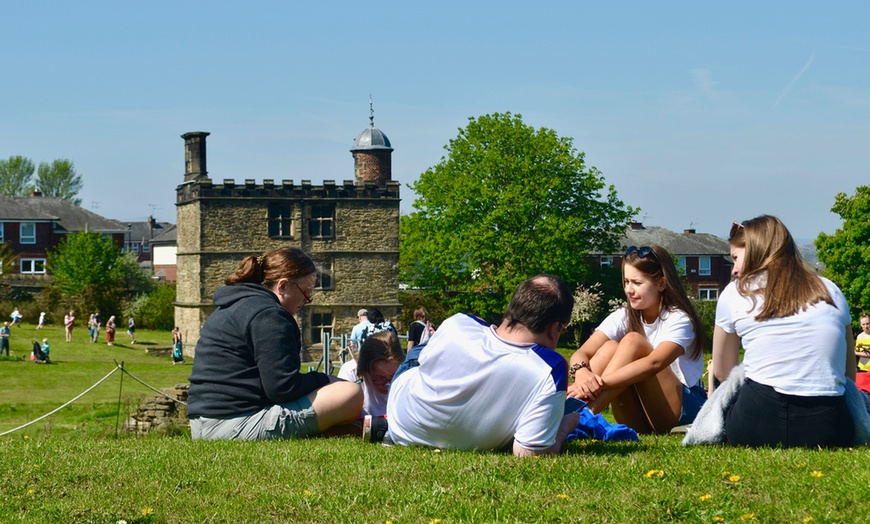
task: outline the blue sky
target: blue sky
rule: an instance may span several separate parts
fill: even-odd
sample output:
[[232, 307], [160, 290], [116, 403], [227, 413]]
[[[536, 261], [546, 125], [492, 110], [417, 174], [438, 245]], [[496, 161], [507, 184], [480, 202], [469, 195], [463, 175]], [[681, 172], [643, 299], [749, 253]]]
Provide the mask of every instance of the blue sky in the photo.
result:
[[588, 2], [343, 2], [168, 2], [18, 2], [0, 0], [0, 159], [22, 154], [37, 163], [69, 157], [84, 178], [83, 207], [120, 221], [143, 220], [152, 212], [160, 220], [175, 222], [175, 188], [182, 180], [184, 167], [183, 132], [208, 130], [208, 173], [213, 179], [340, 180], [353, 179], [352, 141], [368, 124], [370, 94], [374, 100], [375, 123], [393, 144], [393, 178], [403, 183], [402, 211], [411, 212], [415, 195], [406, 186], [445, 155], [444, 147], [472, 117], [498, 112], [521, 114], [525, 123], [570, 137], [626, 203], [643, 209], [636, 218], [646, 224], [726, 235], [732, 220], [768, 213], [780, 216], [799, 239], [812, 239], [821, 231], [832, 233], [841, 223], [830, 210], [837, 192], [850, 193], [870, 180], [870, 6], [865, 2]]

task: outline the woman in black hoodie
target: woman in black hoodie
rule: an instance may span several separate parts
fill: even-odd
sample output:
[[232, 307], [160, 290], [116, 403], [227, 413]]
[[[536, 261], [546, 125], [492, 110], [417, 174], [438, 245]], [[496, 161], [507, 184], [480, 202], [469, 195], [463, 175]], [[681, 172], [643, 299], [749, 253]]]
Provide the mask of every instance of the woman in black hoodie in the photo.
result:
[[363, 396], [360, 386], [322, 373], [301, 373], [301, 334], [294, 315], [310, 301], [316, 278], [316, 268], [311, 259], [300, 249], [285, 247], [245, 258], [237, 271], [225, 279], [225, 286], [216, 290], [213, 301], [217, 307], [204, 324], [196, 348], [188, 400], [188, 414], [193, 438], [212, 439], [262, 439], [304, 437], [354, 422], [362, 406]]

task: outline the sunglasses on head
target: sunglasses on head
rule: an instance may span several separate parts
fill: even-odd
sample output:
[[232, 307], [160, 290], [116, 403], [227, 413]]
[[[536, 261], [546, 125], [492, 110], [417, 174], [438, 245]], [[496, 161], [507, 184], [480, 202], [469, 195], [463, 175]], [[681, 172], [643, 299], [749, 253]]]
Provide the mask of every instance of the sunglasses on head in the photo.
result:
[[629, 256], [633, 253], [637, 253], [638, 258], [646, 258], [647, 256], [651, 256], [655, 259], [658, 260], [656, 255], [652, 247], [648, 246], [643, 246], [638, 248], [637, 246], [632, 246], [627, 249], [625, 253], [624, 258]]
[[734, 237], [740, 229], [744, 228], [744, 224], [736, 222], [732, 222], [732, 224], [729, 235], [729, 238]]

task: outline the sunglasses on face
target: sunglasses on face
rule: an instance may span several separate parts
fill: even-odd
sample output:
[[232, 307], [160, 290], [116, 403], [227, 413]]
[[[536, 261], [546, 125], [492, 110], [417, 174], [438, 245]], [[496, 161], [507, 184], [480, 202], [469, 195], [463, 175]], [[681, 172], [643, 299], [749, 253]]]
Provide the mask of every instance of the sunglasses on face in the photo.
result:
[[649, 246], [643, 246], [639, 248], [636, 246], [630, 246], [626, 251], [624, 257], [625, 258], [629, 256], [633, 253], [637, 253], [638, 258], [645, 258], [651, 255], [654, 259], [658, 260], [656, 255], [653, 249]]

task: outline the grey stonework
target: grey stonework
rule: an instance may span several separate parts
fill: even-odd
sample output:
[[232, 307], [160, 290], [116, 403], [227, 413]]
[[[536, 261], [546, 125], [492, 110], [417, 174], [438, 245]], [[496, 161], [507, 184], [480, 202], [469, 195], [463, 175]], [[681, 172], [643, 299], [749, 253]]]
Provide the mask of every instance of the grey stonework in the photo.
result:
[[[400, 185], [395, 181], [344, 181], [341, 185], [326, 179], [320, 186], [304, 180], [299, 184], [289, 180], [256, 182], [247, 178], [242, 184], [227, 178], [217, 185], [205, 173], [205, 133], [184, 134], [186, 151], [186, 169], [200, 169], [195, 173], [185, 173], [184, 182], [177, 187], [177, 293], [175, 320], [182, 333], [185, 354], [192, 357], [202, 324], [213, 310], [212, 295], [228, 275], [237, 269], [243, 257], [283, 246], [300, 247], [318, 264], [318, 271], [329, 277], [327, 287], [314, 290], [312, 303], [304, 307], [297, 317], [303, 333], [303, 345], [309, 359], [319, 359], [322, 332], [328, 330], [336, 338], [349, 333], [357, 322], [356, 313], [359, 308], [379, 307], [387, 319], [398, 320], [400, 309], [398, 297], [398, 251]], [[311, 235], [309, 229], [313, 212], [328, 218], [317, 223], [330, 222], [333, 234], [323, 238]], [[270, 211], [279, 207], [285, 220], [270, 220]], [[279, 222], [281, 228], [278, 236], [269, 228]], [[364, 154], [354, 152], [357, 163], [363, 161]], [[381, 165], [389, 169], [389, 159], [380, 158]]]

